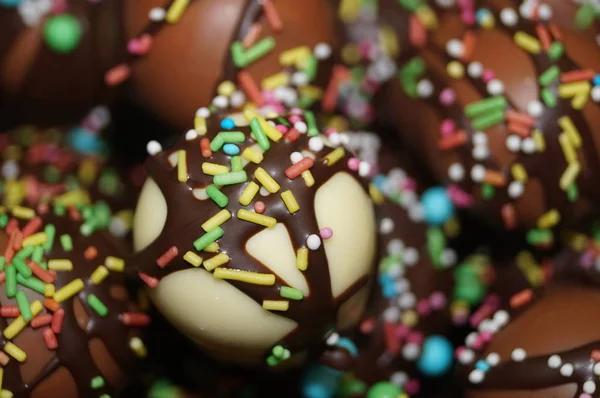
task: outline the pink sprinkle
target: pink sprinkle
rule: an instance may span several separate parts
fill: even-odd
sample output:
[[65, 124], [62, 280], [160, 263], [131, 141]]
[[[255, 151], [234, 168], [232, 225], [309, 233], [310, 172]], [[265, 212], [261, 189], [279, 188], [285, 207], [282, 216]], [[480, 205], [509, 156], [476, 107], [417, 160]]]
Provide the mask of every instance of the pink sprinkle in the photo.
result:
[[361, 58], [367, 58], [371, 52], [372, 50], [373, 45], [371, 41], [369, 40], [362, 40], [358, 43], [357, 47]]
[[302, 121], [302, 118], [300, 116], [296, 115], [292, 115], [289, 117], [289, 121], [292, 123], [296, 123]]
[[420, 384], [419, 380], [415, 379], [411, 379], [405, 384], [404, 388], [405, 392], [410, 396], [418, 394], [420, 390]]
[[423, 316], [428, 316], [431, 312], [431, 310], [430, 303], [425, 299], [421, 299], [417, 304], [416, 309], [419, 315], [425, 317]]
[[586, 393], [581, 393], [583, 394], [580, 394], [579, 398], [592, 398], [592, 396], [591, 395]]
[[494, 309], [495, 311], [499, 306], [501, 301], [499, 296], [496, 294], [489, 294], [484, 300], [484, 304]]
[[264, 213], [266, 207], [264, 202], [260, 201], [257, 201], [254, 206], [256, 212], [260, 214]]
[[53, 5], [52, 3], [52, 8], [51, 12], [54, 14], [60, 14], [64, 13], [68, 11], [68, 7], [67, 2], [66, 0], [54, 0]]
[[475, 24], [476, 20], [476, 16], [474, 12], [471, 10], [463, 10], [465, 11], [461, 12], [461, 17], [465, 24], [470, 25], [471, 25]]
[[327, 240], [325, 239], [329, 239], [333, 236], [333, 232], [331, 228], [327, 227], [324, 228], [320, 230], [320, 235], [322, 239]]
[[274, 93], [274, 91], [270, 90], [264, 90], [260, 92], [264, 100], [268, 103], [276, 103], [276, 99]]
[[148, 34], [145, 34], [140, 37], [132, 39], [128, 42], [127, 46], [128, 50], [131, 54], [138, 55], [144, 55], [148, 53], [151, 49], [153, 41], [152, 36]]
[[465, 350], [466, 352], [467, 348], [464, 346], [460, 346], [455, 349], [455, 352], [454, 357], [458, 359]]
[[496, 76], [494, 72], [490, 69], [486, 68], [487, 69], [484, 69], [482, 76], [483, 81], [486, 83], [496, 78]]
[[398, 325], [396, 328], [395, 334], [397, 338], [401, 340], [407, 338], [411, 331], [409, 327], [405, 325]]
[[423, 343], [424, 339], [424, 337], [422, 333], [415, 331], [414, 331], [410, 333], [410, 334], [407, 338], [407, 342], [416, 344], [420, 345]]
[[298, 115], [296, 116], [303, 115], [304, 111], [300, 108], [294, 107], [296, 108], [292, 108], [289, 113], [293, 115]]
[[355, 171], [357, 171], [359, 168], [360, 160], [357, 158], [353, 157], [349, 159], [347, 163], [349, 169]]
[[285, 125], [279, 124], [275, 126], [277, 130], [283, 134], [285, 134], [288, 132], [288, 128]]
[[483, 348], [485, 342], [484, 341], [479, 334], [474, 341], [472, 345], [472, 348], [476, 350]]
[[129, 78], [131, 74], [131, 69], [128, 65], [124, 64], [119, 65], [114, 67], [106, 72], [104, 79], [106, 84], [110, 87], [116, 86], [120, 84]]
[[447, 189], [447, 193], [451, 200], [457, 207], [461, 207], [463, 208], [467, 207], [471, 207], [473, 202], [472, 196], [467, 193], [460, 188], [456, 185], [450, 185]]
[[400, 185], [402, 190], [415, 191], [416, 191], [417, 185], [417, 183], [415, 179], [409, 177], [402, 181], [402, 182]]
[[453, 89], [449, 88], [444, 88], [440, 94], [439, 99], [442, 105], [446, 106], [450, 106], [454, 103], [456, 99], [456, 95]]
[[432, 293], [429, 299], [430, 304], [433, 310], [440, 310], [444, 308], [446, 306], [447, 302], [445, 295], [441, 292], [437, 291]]
[[492, 340], [493, 336], [494, 335], [490, 332], [481, 332], [480, 335], [482, 340], [486, 343], [490, 342]]
[[594, 263], [594, 260], [595, 256], [592, 250], [587, 250], [581, 255], [580, 260], [580, 264], [582, 268], [587, 269], [591, 269]]
[[329, 127], [325, 130], [324, 134], [328, 137], [332, 134], [336, 133], [336, 134], [338, 133], [336, 129], [331, 127]]
[[446, 119], [441, 122], [440, 128], [440, 132], [442, 136], [447, 136], [451, 134], [455, 131], [456, 127], [455, 122], [450, 119]]

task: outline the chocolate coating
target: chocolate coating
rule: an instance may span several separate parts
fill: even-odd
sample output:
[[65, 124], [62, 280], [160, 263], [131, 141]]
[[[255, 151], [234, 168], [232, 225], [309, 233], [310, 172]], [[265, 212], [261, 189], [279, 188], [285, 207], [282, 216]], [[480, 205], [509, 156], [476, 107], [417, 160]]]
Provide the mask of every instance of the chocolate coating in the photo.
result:
[[[71, 123], [81, 117], [94, 106], [109, 100], [110, 92], [104, 82], [104, 75], [107, 69], [116, 63], [121, 49], [120, 1], [111, 0], [93, 1], [78, 0], [65, 3], [65, 10], [53, 12], [51, 1], [48, 10], [41, 2], [22, 4], [14, 8], [0, 7], [0, 129], [27, 123], [48, 126]], [[44, 38], [44, 29], [48, 20], [63, 13], [75, 17], [82, 31], [80, 41], [74, 49], [67, 53], [59, 53], [52, 49]]]

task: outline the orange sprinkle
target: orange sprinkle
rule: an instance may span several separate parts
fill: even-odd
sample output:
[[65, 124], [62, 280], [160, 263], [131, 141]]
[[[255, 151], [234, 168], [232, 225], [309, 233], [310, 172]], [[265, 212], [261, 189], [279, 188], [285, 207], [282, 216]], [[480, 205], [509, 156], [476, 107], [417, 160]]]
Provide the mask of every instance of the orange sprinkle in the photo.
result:
[[485, 182], [494, 186], [496, 186], [500, 187], [505, 186], [506, 182], [506, 178], [503, 173], [496, 171], [487, 169], [485, 172], [484, 178], [484, 182]]
[[53, 312], [56, 312], [59, 308], [60, 310], [60, 306], [58, 302], [51, 298], [45, 298], [43, 301], [43, 303], [44, 307]]
[[280, 32], [283, 28], [283, 24], [278, 12], [273, 4], [272, 0], [263, 0], [262, 2], [265, 16], [272, 29], [276, 32]]
[[300, 134], [298, 130], [294, 128], [292, 128], [286, 134], [284, 140], [288, 142], [293, 142], [297, 140], [299, 138]]
[[31, 235], [39, 230], [42, 224], [42, 221], [40, 217], [37, 216], [31, 220], [24, 226], [23, 231], [23, 237], [27, 237]]
[[212, 152], [210, 148], [210, 141], [208, 138], [204, 138], [200, 140], [201, 153], [204, 158], [208, 158], [212, 157]]
[[248, 98], [258, 106], [263, 106], [265, 102], [259, 87], [249, 72], [243, 70], [238, 73], [238, 81], [242, 89], [246, 94]]
[[418, 49], [424, 47], [427, 43], [427, 32], [425, 27], [417, 17], [413, 13], [409, 20], [409, 41], [412, 46]]
[[68, 209], [69, 214], [70, 218], [74, 221], [80, 221], [81, 219], [81, 214], [75, 207], [71, 206]]
[[18, 228], [18, 223], [16, 219], [15, 218], [11, 218], [7, 224], [6, 228], [5, 229], [6, 233], [11, 234], [14, 230]]
[[532, 117], [524, 113], [516, 111], [512, 109], [510, 109], [506, 111], [506, 117], [509, 122], [513, 122], [518, 123], [525, 125], [529, 127], [533, 127], [535, 123], [535, 119]]
[[472, 30], [467, 30], [464, 34], [462, 39], [463, 45], [464, 50], [461, 59], [463, 61], [470, 61], [473, 51], [475, 47], [476, 40], [477, 38], [475, 34]]
[[592, 351], [590, 355], [590, 358], [597, 362], [598, 361], [600, 361], [600, 350], [596, 349], [592, 350]]
[[266, 208], [265, 203], [261, 201], [257, 201], [254, 206], [256, 213], [261, 214], [263, 214]]
[[517, 224], [516, 216], [516, 212], [514, 207], [512, 204], [508, 203], [503, 205], [501, 209], [501, 213], [504, 225], [506, 229], [510, 230], [516, 228]]
[[37, 208], [37, 213], [41, 215], [44, 215], [48, 213], [49, 211], [49, 207], [48, 203], [40, 203]]
[[454, 133], [446, 136], [441, 137], [438, 142], [438, 147], [442, 150], [450, 150], [459, 147], [467, 142], [467, 133], [463, 130], [459, 130]]
[[6, 366], [8, 363], [10, 358], [3, 352], [0, 352], [0, 363], [1, 365]]
[[562, 41], [562, 35], [557, 25], [553, 23], [549, 24], [550, 32], [551, 32], [553, 37], [558, 41]]
[[139, 276], [149, 287], [153, 288], [157, 287], [160, 281], [156, 278], [150, 276], [144, 273], [140, 272], [139, 271]]
[[44, 282], [44, 283], [49, 284], [53, 283], [55, 279], [55, 274], [54, 276], [51, 272], [44, 269], [37, 263], [34, 261], [28, 261], [27, 264], [30, 269], [36, 277], [37, 277]]
[[522, 137], [522, 138], [526, 138], [530, 136], [530, 128], [524, 125], [517, 123], [513, 122], [509, 122], [508, 126], [507, 128], [509, 132], [516, 134]]
[[511, 297], [509, 303], [511, 308], [518, 308], [530, 302], [533, 297], [533, 292], [532, 290], [528, 288], [517, 293]]
[[547, 51], [549, 50], [552, 40], [548, 31], [544, 25], [538, 24], [536, 27], [537, 34], [540, 41], [544, 50]]
[[262, 32], [262, 25], [259, 23], [254, 23], [250, 28], [245, 36], [242, 41], [244, 48], [248, 48], [253, 46], [256, 43]]
[[19, 230], [15, 230], [14, 234], [14, 238], [12, 246], [14, 250], [20, 250], [22, 246], [23, 238], [23, 233]]
[[84, 252], [84, 256], [86, 260], [92, 260], [96, 258], [98, 254], [97, 248], [94, 246], [88, 246]]
[[131, 69], [128, 65], [124, 64], [120, 64], [107, 71], [104, 77], [105, 83], [109, 86], [116, 86], [122, 83], [130, 77], [131, 73]]
[[341, 81], [342, 81], [349, 77], [350, 73], [348, 69], [341, 65], [335, 65], [333, 69], [333, 73], [326, 90], [322, 99], [322, 106], [325, 111], [333, 111], [336, 105], [338, 97], [338, 87]]
[[582, 70], [578, 70], [567, 72], [562, 73], [559, 80], [563, 83], [577, 82], [578, 81], [592, 80], [595, 76], [594, 70], [590, 69], [586, 69]]

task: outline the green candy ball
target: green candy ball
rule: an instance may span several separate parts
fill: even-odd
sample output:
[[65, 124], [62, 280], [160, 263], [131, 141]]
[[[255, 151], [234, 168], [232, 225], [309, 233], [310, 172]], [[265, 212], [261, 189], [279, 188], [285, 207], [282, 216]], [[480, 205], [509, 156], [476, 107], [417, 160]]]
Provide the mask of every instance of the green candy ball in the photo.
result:
[[479, 304], [484, 297], [487, 292], [487, 288], [476, 278], [466, 278], [460, 281], [455, 287], [454, 292], [454, 296], [456, 299], [464, 301], [471, 305]]
[[398, 398], [404, 391], [398, 386], [390, 382], [379, 382], [371, 387], [368, 392], [367, 398]]
[[55, 52], [63, 54], [68, 54], [75, 50], [81, 42], [83, 31], [81, 24], [75, 17], [69, 14], [61, 14], [49, 18], [45, 23], [43, 30], [43, 35], [46, 45]]

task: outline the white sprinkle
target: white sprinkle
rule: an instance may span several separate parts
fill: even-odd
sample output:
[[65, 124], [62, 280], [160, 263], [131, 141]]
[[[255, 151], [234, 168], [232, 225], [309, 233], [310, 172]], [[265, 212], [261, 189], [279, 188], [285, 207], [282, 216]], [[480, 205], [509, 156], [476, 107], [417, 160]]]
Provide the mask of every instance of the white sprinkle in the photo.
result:
[[408, 214], [411, 221], [416, 222], [420, 222], [424, 220], [424, 211], [421, 205], [416, 205], [408, 208]]
[[327, 59], [331, 56], [332, 50], [330, 45], [326, 43], [319, 43], [315, 46], [314, 51], [314, 53], [315, 57], [319, 60], [323, 60]]
[[383, 218], [381, 221], [379, 230], [381, 234], [388, 234], [392, 232], [394, 228], [394, 223], [392, 219], [388, 218]]
[[260, 195], [264, 197], [265, 197], [270, 195], [270, 193], [265, 187], [261, 187], [259, 191]]
[[596, 86], [592, 88], [591, 93], [591, 97], [594, 102], [600, 102], [600, 86]]
[[484, 180], [485, 176], [485, 170], [484, 166], [477, 164], [472, 167], [471, 172], [471, 179], [475, 182], [481, 182]]
[[486, 319], [479, 323], [478, 330], [481, 332], [488, 332], [493, 334], [497, 333], [498, 329], [498, 325], [493, 320], [489, 319]]
[[416, 299], [415, 295], [411, 292], [405, 292], [397, 299], [397, 303], [400, 308], [405, 309], [409, 309], [414, 307], [416, 303]]
[[323, 140], [319, 137], [313, 137], [309, 139], [309, 146], [310, 150], [314, 152], [318, 152], [322, 150], [324, 146]]
[[531, 138], [525, 138], [524, 140], [523, 138], [521, 145], [521, 149], [524, 153], [529, 154], [533, 154], [536, 150], [536, 146], [535, 141]]
[[545, 4], [540, 4], [538, 8], [538, 18], [539, 18], [546, 21], [551, 19], [553, 14], [553, 11], [551, 6], [547, 4], [543, 3]]
[[19, 170], [19, 166], [17, 162], [13, 160], [9, 160], [3, 163], [1, 172], [3, 177], [8, 180], [15, 180], [18, 178], [20, 169]]
[[470, 332], [465, 339], [465, 344], [469, 347], [470, 347], [476, 342], [478, 338], [478, 334], [475, 332]]
[[516, 348], [518, 349], [513, 350], [511, 354], [511, 357], [514, 361], [519, 362], [523, 361], [525, 359], [527, 355], [525, 350], [521, 348]]
[[561, 366], [562, 362], [562, 360], [560, 356], [558, 355], [553, 355], [548, 358], [548, 362], [547, 363], [549, 368], [556, 369]]
[[188, 142], [189, 141], [196, 139], [198, 136], [198, 135], [195, 129], [192, 129], [188, 130], [185, 136], [185, 138]]
[[497, 311], [496, 311], [493, 317], [494, 321], [501, 327], [506, 325], [508, 323], [509, 319], [509, 315], [507, 311], [503, 310], [499, 310]]
[[492, 95], [500, 95], [504, 93], [504, 85], [501, 80], [496, 79], [492, 79], [487, 85], [487, 89], [489, 94]]
[[327, 345], [332, 346], [336, 345], [338, 342], [340, 338], [339, 334], [334, 332], [327, 338], [326, 343]]
[[151, 156], [157, 155], [158, 153], [162, 152], [162, 146], [157, 141], [153, 140], [148, 142], [146, 147], [147, 153]]
[[448, 174], [450, 179], [455, 182], [459, 182], [459, 181], [463, 180], [464, 176], [465, 173], [464, 168], [461, 164], [457, 163], [453, 163], [448, 169]]
[[290, 156], [290, 159], [293, 164], [300, 162], [304, 157], [305, 156], [301, 153], [296, 151], [297, 152], [292, 152]]
[[204, 200], [208, 199], [208, 194], [206, 193], [206, 189], [202, 188], [197, 188], [192, 190], [193, 195], [196, 199], [200, 200]]
[[440, 260], [441, 264], [445, 267], [449, 267], [455, 264], [457, 260], [457, 256], [456, 252], [452, 249], [444, 249], [440, 256]]
[[494, 353], [494, 352], [487, 355], [486, 360], [490, 366], [494, 366], [498, 365], [500, 361], [500, 357], [498, 353]]
[[488, 158], [490, 153], [488, 148], [487, 145], [475, 145], [472, 150], [472, 155], [475, 160], [480, 160], [478, 161], [484, 160]]
[[478, 131], [474, 133], [472, 139], [474, 145], [487, 145], [488, 141], [488, 137], [487, 136], [484, 132]]
[[514, 153], [518, 152], [520, 150], [521, 146], [521, 137], [517, 136], [519, 135], [509, 135], [506, 139], [505, 143], [508, 150]]
[[211, 113], [209, 109], [205, 107], [200, 107], [196, 112], [195, 116], [197, 117], [201, 117], [205, 118], [209, 117]]
[[358, 171], [360, 176], [362, 177], [366, 177], [370, 174], [371, 170], [371, 166], [368, 162], [362, 161], [359, 164], [359, 169]]
[[128, 234], [129, 230], [129, 229], [123, 220], [119, 217], [111, 217], [111, 221], [109, 227], [109, 232], [114, 236], [118, 238], [120, 238], [124, 237]]
[[520, 16], [527, 19], [531, 19], [533, 11], [533, 4], [530, 2], [525, 1], [520, 5], [519, 10]]
[[470, 62], [467, 68], [467, 72], [470, 77], [474, 78], [478, 78], [482, 76], [483, 72], [483, 66], [480, 62], [474, 61], [476, 62]]
[[239, 108], [243, 106], [246, 101], [245, 94], [241, 91], [237, 90], [235, 91], [234, 91], [230, 97], [230, 102], [232, 107], [237, 108]]
[[427, 79], [423, 79], [418, 82], [417, 87], [417, 91], [418, 95], [422, 98], [428, 98], [432, 95], [433, 91], [433, 85], [431, 81]]
[[475, 370], [471, 371], [468, 377], [469, 381], [473, 384], [478, 384], [482, 382], [484, 378], [484, 374], [481, 370], [477, 369], [473, 369]]
[[500, 18], [503, 24], [510, 27], [515, 26], [518, 21], [518, 16], [514, 9], [510, 8], [504, 8], [500, 13]]
[[531, 116], [536, 117], [540, 117], [543, 113], [544, 109], [543, 105], [540, 101], [536, 100], [534, 100], [527, 104], [527, 111]]
[[299, 87], [307, 85], [309, 82], [309, 78], [307, 74], [301, 71], [298, 71], [293, 74], [291, 79], [291, 83], [296, 86]]
[[593, 367], [593, 371], [595, 375], [600, 376], [600, 362], [596, 362], [598, 363], [595, 363]]
[[596, 383], [590, 379], [583, 384], [583, 391], [588, 394], [593, 394], [596, 390]]
[[460, 353], [458, 357], [458, 361], [462, 364], [464, 365], [472, 363], [475, 357], [474, 352], [469, 349], [465, 349], [460, 352]]
[[281, 86], [283, 87], [277, 87], [274, 92], [274, 95], [276, 99], [284, 103], [286, 106], [291, 107], [295, 105], [298, 99], [298, 96], [296, 90], [290, 87]]
[[397, 255], [401, 254], [405, 246], [401, 239], [394, 239], [389, 242], [387, 246], [387, 250], [389, 254]]
[[338, 147], [337, 146], [341, 145], [342, 139], [342, 135], [336, 132], [333, 132], [327, 137], [331, 145]]
[[401, 387], [405, 385], [408, 381], [409, 379], [408, 375], [404, 372], [398, 371], [399, 372], [394, 372], [390, 377], [390, 381], [394, 384]]
[[155, 22], [159, 22], [163, 20], [164, 19], [166, 15], [166, 11], [162, 8], [158, 7], [155, 7], [150, 10], [148, 17], [151, 21]]
[[311, 250], [318, 250], [321, 245], [321, 241], [320, 237], [316, 234], [310, 234], [306, 241], [307, 247]]
[[405, 278], [401, 278], [394, 282], [394, 287], [398, 295], [406, 292], [410, 290], [411, 285], [409, 281]]
[[447, 8], [451, 7], [455, 5], [455, 0], [436, 0], [436, 3], [441, 7]]
[[565, 377], [570, 377], [573, 373], [574, 369], [573, 365], [569, 363], [565, 363], [565, 364], [561, 366], [560, 370], [560, 374]]
[[463, 56], [464, 52], [464, 46], [462, 42], [458, 39], [452, 39], [447, 42], [446, 46], [446, 50], [449, 55], [454, 58], [460, 58]]
[[306, 123], [301, 121], [294, 123], [294, 128], [299, 132], [303, 134], [306, 133], [308, 128]]
[[518, 181], [514, 181], [509, 184], [508, 189], [508, 193], [509, 197], [515, 199], [521, 196], [524, 192], [524, 184]]
[[420, 353], [421, 350], [419, 345], [415, 343], [409, 343], [404, 346], [402, 350], [402, 354], [405, 359], [409, 361], [413, 361], [417, 359], [419, 357]]
[[392, 278], [397, 279], [401, 277], [405, 274], [405, 270], [403, 266], [398, 263], [392, 263], [388, 268], [388, 273]]
[[419, 254], [418, 250], [412, 247], [407, 247], [403, 252], [403, 259], [406, 265], [411, 266], [416, 264], [419, 260]]
[[392, 306], [391, 306], [386, 309], [385, 309], [383, 313], [383, 317], [386, 322], [393, 323], [397, 322], [400, 318], [401, 312], [399, 308]]
[[218, 108], [223, 109], [227, 108], [229, 102], [227, 97], [222, 95], [219, 95], [215, 97], [212, 102], [213, 105]]

